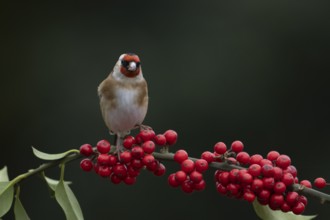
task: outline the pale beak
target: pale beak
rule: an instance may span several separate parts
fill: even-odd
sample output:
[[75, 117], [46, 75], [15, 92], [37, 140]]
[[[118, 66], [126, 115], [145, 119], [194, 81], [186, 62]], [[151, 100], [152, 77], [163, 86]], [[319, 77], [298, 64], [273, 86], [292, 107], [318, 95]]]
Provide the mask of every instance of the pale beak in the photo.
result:
[[130, 62], [127, 68], [129, 71], [135, 71], [137, 66], [136, 64], [137, 63], [133, 61], [131, 62]]

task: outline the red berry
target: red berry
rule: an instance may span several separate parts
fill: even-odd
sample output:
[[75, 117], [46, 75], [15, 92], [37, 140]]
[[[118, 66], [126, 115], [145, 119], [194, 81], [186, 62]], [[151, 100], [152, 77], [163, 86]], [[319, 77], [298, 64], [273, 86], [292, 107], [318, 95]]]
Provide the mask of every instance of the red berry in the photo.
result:
[[159, 162], [156, 160], [155, 160], [149, 164], [146, 165], [146, 167], [149, 171], [154, 172], [156, 171], [159, 165]]
[[271, 194], [270, 191], [269, 191], [265, 189], [261, 190], [258, 194], [258, 198], [259, 198], [264, 201], [266, 200], [267, 202], [269, 199]]
[[103, 177], [107, 177], [110, 176], [111, 172], [111, 171], [110, 167], [102, 165], [100, 166], [99, 166], [98, 170], [98, 174]]
[[138, 135], [142, 140], [142, 142], [145, 142], [150, 140], [154, 138], [155, 134], [152, 130], [142, 130]]
[[299, 194], [297, 192], [293, 192], [292, 191], [288, 192], [285, 199], [288, 205], [291, 206], [295, 205], [299, 200]]
[[132, 177], [135, 177], [139, 175], [140, 173], [141, 172], [137, 169], [136, 169], [131, 165], [130, 164], [127, 168], [127, 174]]
[[267, 155], [267, 159], [271, 161], [275, 161], [280, 155], [277, 151], [270, 151]]
[[164, 135], [166, 139], [166, 141], [168, 145], [172, 145], [176, 143], [177, 141], [177, 133], [173, 130], [167, 130], [164, 134]]
[[135, 143], [138, 144], [144, 143], [143, 142], [143, 140], [140, 133], [136, 135], [135, 138]]
[[295, 177], [297, 177], [297, 170], [295, 166], [291, 165], [289, 166], [284, 170], [282, 171], [285, 173], [290, 173]]
[[98, 164], [103, 165], [109, 165], [109, 155], [107, 154], [100, 154], [99, 156], [98, 154], [97, 160]]
[[201, 158], [205, 160], [209, 163], [213, 162], [214, 161], [214, 157], [215, 155], [209, 151], [206, 151], [202, 153]]
[[189, 159], [184, 160], [181, 164], [181, 170], [185, 172], [185, 173], [189, 173], [193, 171], [195, 169], [195, 165], [193, 161]]
[[83, 144], [82, 146], [81, 144], [80, 150], [80, 154], [81, 154], [87, 157], [91, 156], [93, 154], [93, 150], [91, 145], [89, 144]]
[[229, 179], [231, 183], [236, 183], [238, 182], [239, 170], [237, 169], [232, 169], [229, 173]]
[[292, 207], [292, 212], [297, 215], [301, 214], [305, 210], [305, 206], [302, 202], [298, 202], [295, 206]]
[[243, 199], [251, 203], [252, 202], [254, 201], [256, 196], [255, 195], [254, 193], [250, 192], [245, 192], [243, 195]]
[[238, 153], [242, 151], [243, 151], [244, 147], [243, 143], [242, 142], [237, 140], [238, 141], [234, 141], [231, 146], [232, 151], [236, 152], [237, 153]]
[[84, 159], [80, 162], [80, 166], [82, 170], [87, 172], [92, 170], [93, 166], [93, 162], [89, 159]]
[[153, 163], [155, 160], [155, 159], [153, 155], [145, 155], [142, 160], [142, 162], [145, 166], [146, 165]]
[[252, 155], [250, 158], [250, 164], [259, 164], [260, 162], [263, 158], [260, 154], [254, 154], [256, 155]]
[[282, 208], [280, 208], [282, 212], [287, 212], [291, 211], [291, 207], [288, 205], [286, 201], [284, 201], [284, 202], [281, 207]]
[[280, 209], [284, 202], [284, 198], [283, 195], [278, 194], [275, 194], [271, 195], [269, 202], [269, 207], [274, 210]]
[[143, 157], [144, 156], [144, 152], [142, 148], [140, 146], [136, 146], [132, 148], [131, 153], [134, 158], [139, 159]]
[[239, 179], [242, 184], [245, 185], [249, 185], [253, 182], [253, 178], [251, 174], [247, 173], [243, 173], [242, 175], [239, 175]]
[[116, 165], [118, 161], [116, 156], [110, 155], [109, 156], [108, 161], [108, 165], [112, 166]]
[[231, 157], [229, 157], [228, 159], [227, 157], [227, 162], [230, 164], [237, 164], [237, 160], [235, 158]]
[[128, 185], [133, 185], [136, 181], [136, 177], [126, 176], [123, 180], [124, 183]]
[[161, 163], [160, 162], [158, 168], [154, 171], [154, 175], [159, 176], [160, 176], [164, 175], [166, 171], [166, 167]]
[[193, 183], [191, 181], [187, 180], [185, 181], [181, 184], [181, 188], [183, 192], [188, 193], [192, 193], [194, 189]]
[[225, 153], [227, 151], [227, 147], [225, 143], [221, 142], [219, 142], [215, 144], [214, 147], [214, 151], [219, 154], [220, 154], [220, 155]]
[[155, 144], [156, 144], [160, 146], [164, 146], [166, 143], [166, 139], [164, 135], [163, 134], [159, 134], [155, 136], [153, 140], [154, 140]]
[[111, 182], [115, 184], [119, 184], [122, 180], [121, 178], [114, 174], [113, 173], [110, 177]]
[[274, 186], [274, 188], [273, 188], [275, 193], [280, 194], [284, 193], [286, 190], [286, 185], [282, 182], [276, 182]]
[[180, 164], [187, 159], [188, 159], [188, 153], [184, 150], [178, 150], [174, 155], [174, 160]]
[[298, 198], [298, 201], [301, 202], [306, 206], [308, 202], [306, 197], [302, 195], [301, 194]]
[[282, 182], [287, 186], [291, 186], [290, 185], [294, 184], [294, 178], [292, 174], [290, 173], [285, 173], [282, 178]]
[[120, 178], [123, 179], [127, 176], [127, 171], [126, 167], [122, 164], [118, 164], [114, 166], [113, 169], [113, 173]]
[[262, 167], [261, 172], [263, 176], [268, 177], [272, 177], [274, 174], [274, 170], [272, 165], [266, 164], [263, 166]]
[[138, 169], [142, 168], [144, 166], [141, 160], [139, 159], [135, 159], [131, 160], [131, 163], [130, 163], [133, 168]]
[[132, 155], [130, 151], [125, 151], [120, 154], [120, 159], [122, 163], [127, 164], [131, 161], [132, 157]]
[[155, 144], [154, 142], [149, 140], [149, 141], [144, 142], [141, 147], [142, 147], [143, 151], [148, 154], [150, 154], [154, 152], [155, 150]]
[[258, 164], [253, 164], [249, 166], [248, 171], [253, 177], [256, 177], [260, 175], [261, 173], [261, 166]]
[[209, 165], [208, 167], [208, 162], [205, 160], [203, 159], [199, 159], [195, 161], [195, 169], [199, 172], [203, 173], [204, 172], [208, 169]]
[[238, 184], [230, 183], [226, 186], [228, 192], [229, 192], [231, 196], [237, 196], [239, 192], [240, 186]]
[[100, 152], [98, 153], [105, 154], [109, 153], [111, 147], [110, 143], [106, 140], [101, 140], [97, 143], [97, 147], [96, 145], [98, 151]]
[[132, 136], [127, 136], [123, 141], [123, 146], [127, 149], [131, 149], [134, 144], [135, 144], [135, 138]]
[[310, 181], [306, 180], [302, 180], [301, 182], [300, 180], [300, 184], [308, 188], [312, 188], [312, 185]]
[[263, 189], [263, 181], [260, 179], [254, 179], [251, 185], [251, 190], [256, 193], [258, 193], [262, 191]]
[[187, 178], [187, 174], [184, 172], [180, 170], [181, 171], [177, 171], [175, 174], [175, 180], [180, 183], [184, 182]]
[[203, 176], [200, 172], [196, 171], [192, 171], [189, 176], [190, 180], [195, 183], [199, 183], [203, 178]]
[[277, 180], [281, 180], [283, 176], [283, 170], [281, 168], [277, 167], [273, 167], [274, 174], [273, 175], [274, 179]]
[[228, 191], [226, 187], [226, 186], [223, 185], [219, 183], [219, 184], [216, 185], [216, 187], [217, 191], [221, 194], [226, 195]]
[[229, 172], [223, 172], [221, 173], [220, 173], [218, 177], [218, 181], [224, 186], [228, 185], [230, 183], [229, 176]]
[[175, 173], [171, 173], [173, 174], [170, 174], [168, 178], [168, 182], [171, 187], [178, 187], [180, 184], [180, 182], [176, 181], [175, 177]]
[[259, 165], [262, 167], [267, 164], [267, 165], [271, 165], [272, 167], [273, 164], [270, 160], [266, 159], [262, 159], [261, 161], [260, 159]]
[[249, 164], [250, 160], [250, 157], [248, 153], [246, 152], [245, 152], [241, 151], [243, 152], [239, 152], [236, 157], [236, 159], [240, 164], [244, 165]]
[[324, 188], [326, 186], [326, 182], [324, 178], [318, 177], [320, 178], [316, 178], [314, 181], [315, 188], [316, 187], [321, 189]]
[[198, 191], [200, 191], [204, 190], [206, 186], [206, 183], [203, 179], [197, 183], [195, 183], [193, 184], [193, 188]]
[[261, 180], [263, 180], [263, 185], [265, 189], [272, 190], [274, 188], [275, 182], [274, 178], [272, 177], [265, 177]]
[[276, 166], [277, 166], [283, 169], [287, 168], [291, 163], [291, 160], [289, 156], [282, 154], [284, 155], [280, 155], [276, 160]]

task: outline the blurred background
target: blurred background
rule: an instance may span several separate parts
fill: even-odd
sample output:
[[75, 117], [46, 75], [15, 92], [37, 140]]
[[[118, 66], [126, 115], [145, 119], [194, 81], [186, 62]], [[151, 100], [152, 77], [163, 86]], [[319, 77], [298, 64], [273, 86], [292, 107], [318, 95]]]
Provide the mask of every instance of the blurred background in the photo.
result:
[[[290, 155], [298, 170], [300, 179], [311, 179], [321, 176], [329, 180], [330, 126], [329, 84], [330, 24], [329, 1], [289, 1], [264, 2], [213, 0], [201, 2], [185, 1], [83, 1], [73, 4], [54, 1], [37, 2], [25, 1], [0, 1], [1, 46], [0, 83], [1, 104], [0, 113], [1, 146], [0, 167], [8, 166], [10, 178], [37, 166], [43, 162], [34, 157], [31, 150], [32, 145], [45, 152], [56, 153], [79, 147], [85, 143], [95, 144], [100, 139], [111, 139], [101, 117], [96, 89], [99, 83], [108, 75], [121, 53], [134, 52], [140, 56], [144, 75], [149, 84], [150, 104], [145, 123], [153, 127], [158, 134], [172, 128], [178, 132], [179, 140], [173, 151], [184, 147], [193, 157], [199, 157], [203, 151], [212, 149], [216, 142], [223, 141], [229, 144], [238, 139], [244, 142], [246, 151], [266, 155], [271, 149]], [[85, 173], [79, 169], [79, 160], [67, 166], [66, 179], [74, 182], [71, 186], [79, 201], [86, 219], [129, 219], [136, 218], [165, 220], [170, 219], [258, 219], [248, 202], [234, 200], [218, 195], [213, 182], [213, 171], [209, 171], [205, 177], [208, 184], [205, 191], [186, 195], [180, 190], [167, 187], [167, 177], [154, 177], [150, 172], [143, 172], [134, 186], [114, 185], [92, 173]], [[31, 219], [66, 219], [56, 200], [50, 198], [45, 184], [39, 178], [35, 177], [21, 183], [21, 199]], [[305, 214], [319, 214], [318, 219], [330, 219], [329, 205], [320, 205], [318, 201], [310, 198]], [[59, 170], [55, 168], [45, 173], [52, 178], [59, 178]], [[166, 163], [168, 174], [177, 170], [178, 164]], [[12, 212], [3, 219], [13, 219]]]

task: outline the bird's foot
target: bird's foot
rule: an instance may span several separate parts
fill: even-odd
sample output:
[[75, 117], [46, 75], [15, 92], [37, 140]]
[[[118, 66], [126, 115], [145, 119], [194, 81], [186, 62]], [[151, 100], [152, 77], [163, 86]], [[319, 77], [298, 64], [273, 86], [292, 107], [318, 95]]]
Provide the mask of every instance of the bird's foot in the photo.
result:
[[140, 131], [147, 130], [153, 130], [151, 126], [150, 128], [150, 126], [141, 124], [142, 125], [135, 125], [137, 126], [135, 127], [140, 129]]

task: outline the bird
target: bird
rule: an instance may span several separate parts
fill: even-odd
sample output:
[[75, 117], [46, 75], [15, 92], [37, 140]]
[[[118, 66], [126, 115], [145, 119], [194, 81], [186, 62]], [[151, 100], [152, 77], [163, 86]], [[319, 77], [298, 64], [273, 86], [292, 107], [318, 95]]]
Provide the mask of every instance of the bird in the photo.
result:
[[120, 56], [113, 69], [107, 77], [107, 78], [102, 81], [98, 87], [98, 92], [100, 103], [101, 112], [105, 123], [108, 129], [110, 134], [115, 135], [116, 149], [118, 153], [123, 150], [122, 144], [123, 138], [129, 134], [132, 129], [144, 127], [143, 122], [148, 109], [148, 85], [143, 75], [139, 56], [133, 53], [125, 53]]

